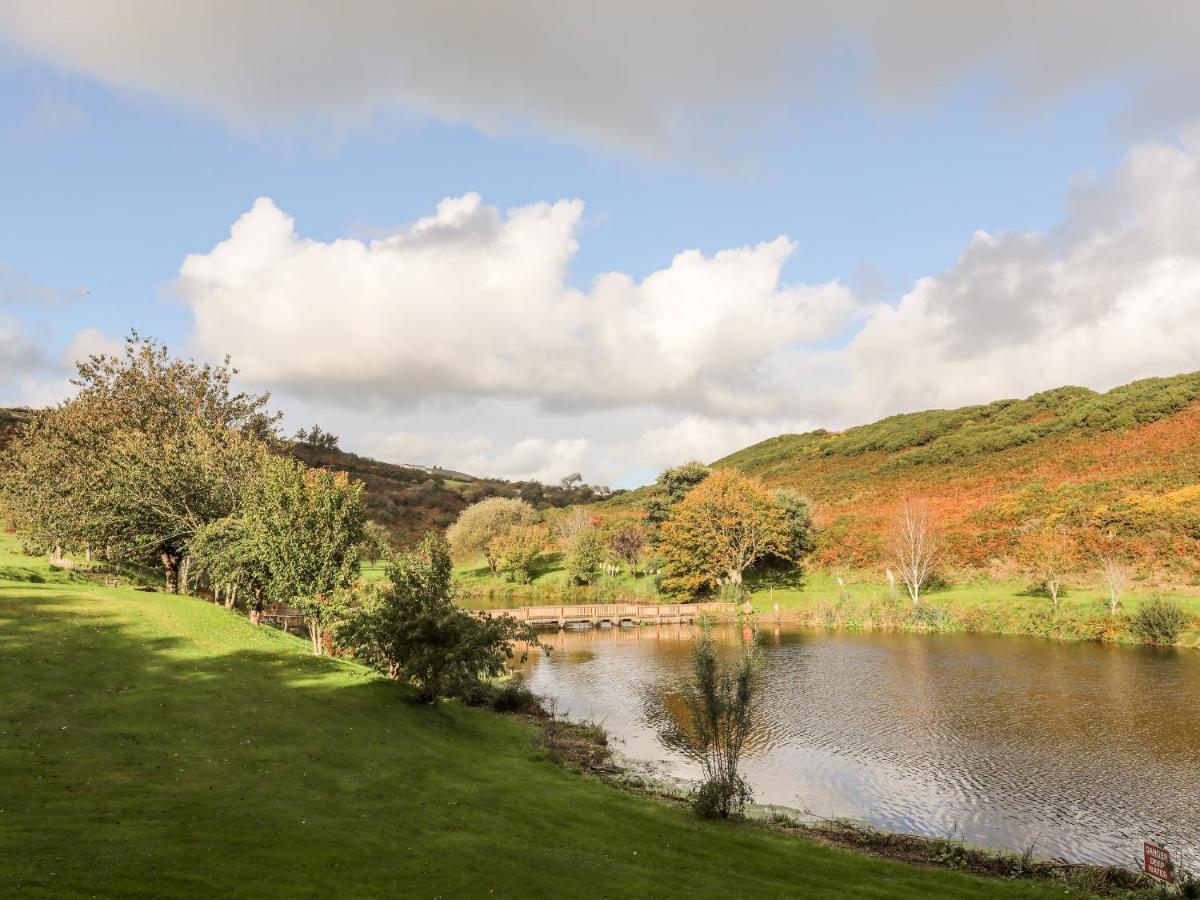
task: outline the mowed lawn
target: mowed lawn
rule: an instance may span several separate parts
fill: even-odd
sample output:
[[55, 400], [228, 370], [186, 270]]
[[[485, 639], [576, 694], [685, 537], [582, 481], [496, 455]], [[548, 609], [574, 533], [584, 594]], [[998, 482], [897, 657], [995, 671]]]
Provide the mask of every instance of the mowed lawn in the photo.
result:
[[953, 872], [921, 869], [827, 848], [757, 828], [699, 821], [686, 810], [631, 796], [537, 758], [528, 725], [449, 702], [434, 708], [407, 703], [405, 691], [353, 664], [307, 656], [304, 641], [250, 623], [202, 600], [89, 584], [14, 552], [15, 542], [5, 537], [0, 546], [0, 893], [6, 896], [118, 896], [654, 897], [1046, 897], [1062, 893], [1033, 883], [987, 882]]

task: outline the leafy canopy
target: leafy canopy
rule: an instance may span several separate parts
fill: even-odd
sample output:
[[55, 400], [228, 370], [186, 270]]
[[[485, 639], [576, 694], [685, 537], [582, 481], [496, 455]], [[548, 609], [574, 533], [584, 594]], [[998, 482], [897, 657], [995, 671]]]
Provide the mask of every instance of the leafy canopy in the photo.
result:
[[744, 570], [767, 555], [782, 555], [788, 551], [790, 533], [785, 514], [762, 484], [731, 469], [717, 469], [688, 493], [675, 509], [672, 519], [663, 526], [662, 550], [668, 577], [664, 585], [673, 592], [691, 595], [712, 591], [722, 584], [740, 586]]

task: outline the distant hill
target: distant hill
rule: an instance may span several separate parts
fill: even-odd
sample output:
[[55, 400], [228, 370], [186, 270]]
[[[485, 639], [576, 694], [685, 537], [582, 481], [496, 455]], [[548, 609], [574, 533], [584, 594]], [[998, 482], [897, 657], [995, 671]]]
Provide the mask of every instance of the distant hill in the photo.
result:
[[521, 497], [539, 509], [592, 502], [599, 496], [587, 485], [566, 489], [533, 481], [512, 481], [477, 477], [459, 472], [432, 467], [390, 464], [336, 449], [325, 449], [302, 443], [292, 443], [289, 452], [308, 465], [346, 472], [366, 485], [366, 499], [369, 518], [389, 528], [398, 544], [413, 544], [428, 529], [442, 530], [452, 523], [465, 506], [490, 496]]
[[[591, 502], [599, 497], [587, 484], [566, 489], [531, 481], [511, 481], [479, 477], [435, 467], [390, 464], [336, 449], [320, 448], [304, 443], [284, 442], [287, 452], [311, 466], [343, 471], [365, 483], [368, 517], [389, 529], [395, 542], [402, 545], [415, 543], [427, 529], [441, 530], [452, 523], [467, 505], [490, 496], [521, 497], [539, 509]], [[30, 416], [30, 410], [0, 408], [0, 451]]]
[[[903, 497], [927, 498], [942, 520], [955, 564], [976, 567], [998, 565], [1009, 556], [1018, 530], [1046, 522], [1062, 523], [1095, 551], [1112, 545], [1137, 560], [1143, 570], [1166, 571], [1193, 581], [1200, 579], [1200, 372], [1168, 378], [1145, 379], [1101, 394], [1081, 387], [1062, 387], [1019, 400], [1002, 400], [984, 405], [899, 415], [840, 432], [820, 431], [774, 437], [720, 459], [713, 465], [733, 467], [773, 485], [795, 487], [811, 499], [821, 532], [818, 563], [856, 567], [880, 565], [884, 535]], [[617, 508], [638, 505], [648, 493], [643, 489], [611, 502]]]

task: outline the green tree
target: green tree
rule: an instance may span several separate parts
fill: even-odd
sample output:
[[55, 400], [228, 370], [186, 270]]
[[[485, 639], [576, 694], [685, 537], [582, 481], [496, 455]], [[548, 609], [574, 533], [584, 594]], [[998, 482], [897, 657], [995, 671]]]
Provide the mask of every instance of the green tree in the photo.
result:
[[778, 558], [792, 564], [799, 564], [816, 548], [815, 529], [808, 501], [796, 490], [789, 488], [783, 488], [775, 491], [775, 502], [783, 514], [787, 531], [787, 537], [784, 551]]
[[360, 658], [389, 677], [414, 681], [421, 699], [430, 702], [463, 690], [483, 679], [501, 674], [507, 661], [515, 656], [515, 645], [521, 641], [527, 648], [540, 645], [534, 630], [509, 616], [493, 617], [464, 610], [453, 603], [452, 562], [446, 540], [428, 533], [416, 550], [399, 553], [390, 565], [387, 583], [367, 585], [360, 589], [360, 605], [337, 627], [336, 640]]
[[233, 392], [231, 381], [236, 372], [227, 361], [214, 367], [172, 357], [164, 345], [132, 333], [121, 356], [95, 355], [77, 365], [76, 396], [56, 407], [36, 413], [10, 448], [0, 482], [3, 503], [17, 526], [37, 542], [76, 550], [103, 549], [112, 557], [140, 564], [161, 563], [168, 591], [178, 590], [180, 566], [191, 538], [201, 527], [235, 512], [245, 479], [256, 471], [278, 418], [265, 412], [268, 396]]
[[365, 530], [362, 482], [351, 482], [345, 474], [310, 468], [290, 458], [269, 456], [247, 488], [239, 513], [200, 528], [189, 547], [197, 564], [214, 588], [224, 588], [229, 606], [231, 598], [242, 592], [254, 622], [267, 601], [292, 605], [304, 614], [314, 655], [322, 654], [322, 635], [334, 622], [341, 592], [357, 577]]
[[499, 574], [497, 563], [491, 552], [490, 546], [493, 540], [513, 526], [534, 524], [537, 517], [536, 511], [527, 501], [515, 498], [491, 497], [467, 507], [447, 532], [447, 538], [455, 554], [461, 557], [482, 553], [493, 575]]
[[691, 491], [676, 507], [672, 519], [664, 526], [661, 547], [667, 574], [666, 587], [674, 592], [693, 595], [713, 590], [724, 583], [740, 591], [743, 574], [748, 567], [766, 556], [787, 553], [789, 537], [788, 524], [783, 511], [762, 484], [731, 469], [718, 469]]
[[257, 553], [265, 560], [270, 576], [267, 592], [272, 599], [292, 605], [305, 615], [314, 654], [322, 654], [321, 633], [331, 625], [336, 612], [335, 597], [358, 576], [365, 523], [362, 482], [351, 482], [345, 473], [309, 468], [291, 458], [273, 457], [267, 462], [246, 503], [243, 515]]
[[493, 539], [489, 545], [490, 556], [495, 562], [497, 571], [506, 575], [510, 580], [524, 584], [533, 580], [535, 562], [546, 547], [546, 533], [540, 525], [518, 525], [510, 528]]
[[707, 478], [712, 471], [709, 467], [698, 461], [693, 460], [678, 466], [665, 469], [656, 479], [656, 489], [646, 505], [646, 520], [656, 532], [671, 519], [673, 507], [681, 501], [689, 491]]
[[605, 543], [600, 529], [590, 526], [579, 531], [575, 536], [567, 551], [565, 563], [568, 574], [573, 582], [580, 584], [589, 584], [595, 579], [605, 558]]
[[360, 555], [374, 565], [381, 559], [385, 558], [391, 550], [391, 535], [386, 527], [374, 521], [366, 521], [364, 528], [364, 537]]

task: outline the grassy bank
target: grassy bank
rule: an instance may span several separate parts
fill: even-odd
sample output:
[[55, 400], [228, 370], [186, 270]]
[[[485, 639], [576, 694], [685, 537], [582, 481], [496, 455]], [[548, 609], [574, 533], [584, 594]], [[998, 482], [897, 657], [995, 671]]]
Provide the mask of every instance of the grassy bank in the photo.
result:
[[[1186, 590], [1160, 590], [1136, 584], [1122, 599], [1116, 617], [1109, 614], [1107, 593], [1098, 586], [1069, 582], [1056, 610], [1049, 599], [1020, 580], [961, 576], [950, 584], [925, 591], [919, 609], [914, 609], [902, 584], [893, 593], [876, 573], [848, 572], [838, 575], [822, 571], [800, 572], [768, 572], [749, 574], [746, 584], [756, 611], [770, 618], [778, 605], [781, 618], [815, 628], [1011, 634], [1066, 639], [1138, 643], [1144, 640], [1132, 627], [1132, 618], [1144, 602], [1159, 594], [1177, 602], [1191, 621], [1176, 641], [1179, 646], [1200, 647], [1200, 595]], [[481, 560], [456, 568], [462, 603], [482, 609], [544, 604], [616, 602], [634, 598], [645, 603], [676, 603], [675, 597], [658, 592], [653, 577], [603, 576], [592, 586], [572, 586], [557, 553], [541, 558], [532, 583], [521, 585], [492, 576]]]
[[15, 541], [0, 539], [0, 885], [21, 896], [260, 896], [332, 894], [354, 896], [564, 896], [1049, 897], [1063, 889], [1029, 882], [986, 881], [952, 871], [906, 866], [752, 827], [700, 821], [682, 809], [629, 795], [540, 759], [532, 747], [530, 728], [516, 721], [451, 703], [422, 708], [406, 702], [404, 691], [351, 663], [308, 656], [303, 641], [249, 623], [201, 600], [96, 585], [16, 553]]
[[763, 576], [751, 581], [752, 600], [757, 611], [770, 619], [777, 606], [783, 618], [817, 628], [861, 630], [897, 630], [940, 633], [963, 632], [1023, 635], [1062, 639], [1141, 643], [1145, 640], [1133, 627], [1133, 618], [1142, 605], [1158, 594], [1176, 601], [1190, 620], [1175, 642], [1180, 646], [1200, 647], [1200, 597], [1188, 592], [1139, 589], [1122, 596], [1116, 616], [1110, 614], [1107, 593], [1095, 586], [1072, 587], [1060, 596], [1057, 610], [1049, 598], [1020, 581], [979, 578], [932, 589], [923, 594], [918, 608], [914, 608], [902, 584], [893, 592], [877, 578], [849, 572], [840, 576], [818, 572], [800, 576], [789, 573]]

